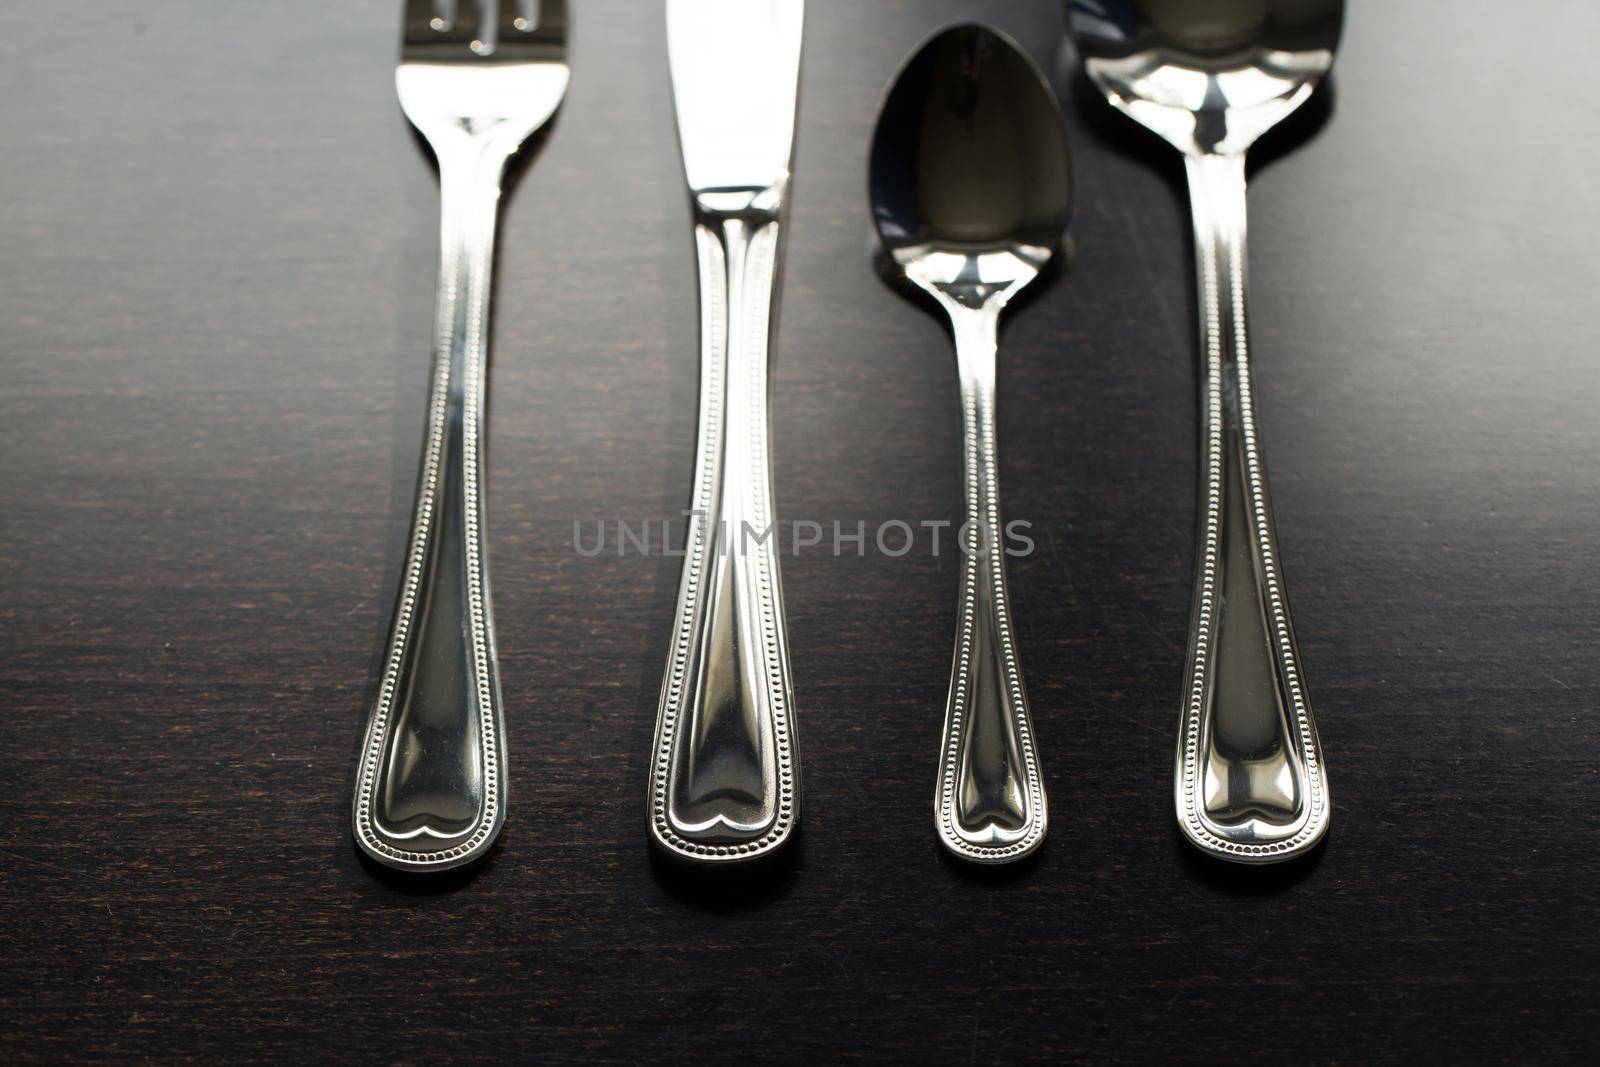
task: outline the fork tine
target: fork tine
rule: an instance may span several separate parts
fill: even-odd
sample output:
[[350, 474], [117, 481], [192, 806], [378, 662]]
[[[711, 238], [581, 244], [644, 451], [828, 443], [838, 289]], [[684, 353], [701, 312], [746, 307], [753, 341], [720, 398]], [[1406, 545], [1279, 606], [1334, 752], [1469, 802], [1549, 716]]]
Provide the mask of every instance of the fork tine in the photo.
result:
[[403, 30], [407, 39], [420, 39], [431, 31], [431, 24], [436, 15], [436, 0], [406, 0], [403, 17]]
[[532, 0], [499, 0], [497, 31], [501, 39], [532, 32], [537, 24], [537, 4]]
[[456, 25], [459, 32], [465, 36], [472, 51], [481, 56], [487, 56], [493, 53], [497, 39], [494, 0], [456, 0]]
[[447, 44], [465, 44], [479, 37], [478, 0], [406, 0], [405, 15], [405, 33], [407, 42], [414, 46]]

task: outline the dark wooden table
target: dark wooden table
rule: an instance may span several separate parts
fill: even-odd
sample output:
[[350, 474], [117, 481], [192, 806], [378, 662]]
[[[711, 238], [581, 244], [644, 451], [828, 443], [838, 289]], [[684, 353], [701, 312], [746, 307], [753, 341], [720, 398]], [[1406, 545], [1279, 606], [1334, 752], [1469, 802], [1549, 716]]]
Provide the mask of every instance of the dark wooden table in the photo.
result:
[[491, 550], [511, 747], [512, 811], [501, 846], [475, 878], [415, 891], [361, 864], [348, 832], [351, 778], [395, 588], [420, 439], [435, 255], [436, 177], [393, 100], [397, 4], [147, 2], [72, 11], [0, 35], [0, 1058], [267, 1060], [1051, 1060], [1202, 1062], [1581, 1060], [1600, 1051], [1600, 724], [1600, 346], [1593, 65], [1600, 10], [1590, 3], [1353, 2], [1334, 85], [1258, 161], [1251, 192], [1254, 344], [1286, 572], [1331, 771], [1336, 820], [1322, 856], [1292, 870], [1221, 870], [1189, 855], [1175, 830], [1168, 782], [1188, 616], [1195, 515], [1196, 383], [1191, 251], [1178, 157], [1088, 97], [1067, 71], [1054, 3], [811, 0], [775, 389], [776, 485], [784, 518], [842, 525], [955, 517], [960, 503], [956, 378], [944, 328], [877, 280], [864, 195], [864, 156], [881, 90], [918, 39], [948, 20], [991, 17], [1060, 74], [1078, 182], [1069, 268], [1009, 321], [1001, 364], [1003, 480], [1010, 516], [1032, 522], [1040, 549], [1011, 570], [1019, 638], [1054, 810], [1048, 847], [1024, 870], [982, 878], [941, 858], [929, 811], [955, 609], [957, 557], [804, 550], [784, 563], [804, 759], [805, 830], [788, 861], [757, 877], [703, 881], [653, 864], [645, 835], [644, 774], [679, 560], [573, 551], [574, 522], [676, 518], [689, 492], [697, 366], [694, 274], [658, 4], [589, 0], [577, 4], [571, 93], [555, 127], [505, 198], [493, 362]]

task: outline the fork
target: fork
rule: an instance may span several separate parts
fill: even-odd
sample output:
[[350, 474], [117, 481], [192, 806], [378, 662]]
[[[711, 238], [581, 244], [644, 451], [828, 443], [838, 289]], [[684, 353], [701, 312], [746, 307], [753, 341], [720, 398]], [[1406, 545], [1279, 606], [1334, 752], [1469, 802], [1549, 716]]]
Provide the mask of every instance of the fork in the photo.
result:
[[564, 0], [407, 0], [396, 86], [403, 111], [437, 156], [441, 193], [440, 259], [428, 418], [407, 554], [378, 694], [366, 730], [353, 803], [353, 830], [360, 849], [384, 866], [414, 872], [440, 870], [468, 864], [488, 852], [504, 823], [507, 795], [503, 711], [497, 672], [488, 569], [484, 548], [483, 435], [487, 332], [496, 212], [505, 164], [530, 134], [547, 123], [569, 84]]

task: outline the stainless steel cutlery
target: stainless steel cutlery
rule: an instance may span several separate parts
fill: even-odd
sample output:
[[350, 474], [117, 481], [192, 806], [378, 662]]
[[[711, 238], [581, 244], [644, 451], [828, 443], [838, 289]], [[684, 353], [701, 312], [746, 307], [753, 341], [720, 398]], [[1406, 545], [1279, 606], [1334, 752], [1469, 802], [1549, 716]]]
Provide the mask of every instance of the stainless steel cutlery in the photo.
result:
[[965, 521], [958, 622], [935, 795], [936, 826], [942, 845], [963, 859], [990, 864], [1018, 860], [1042, 844], [1048, 821], [1047, 800], [1014, 636], [1005, 576], [995, 423], [997, 335], [1000, 313], [1014, 295], [1036, 278], [1060, 243], [1070, 204], [1068, 158], [1060, 114], [1045, 79], [1021, 50], [994, 31], [970, 24], [945, 30], [928, 41], [903, 68], [882, 108], [873, 144], [869, 182], [874, 218], [885, 249], [907, 280], [933, 298], [952, 323], [956, 349], [964, 440]]
[[438, 157], [441, 192], [440, 265], [427, 425], [408, 550], [380, 685], [363, 744], [353, 805], [354, 834], [361, 848], [377, 862], [407, 871], [441, 870], [472, 862], [491, 847], [504, 821], [507, 800], [504, 719], [498, 682], [488, 567], [484, 546], [483, 430], [487, 335], [495, 227], [501, 176], [508, 158], [556, 111], [568, 83], [565, 0], [538, 0], [537, 9], [509, 0], [497, 6], [408, 0], [396, 83], [402, 109]]
[[[790, 839], [800, 819], [799, 753], [781, 580], [768, 413], [768, 364], [788, 203], [804, 0], [665, 0], [668, 60], [697, 258], [700, 338], [699, 422], [690, 521], [650, 759], [647, 799], [650, 838], [669, 855], [703, 865], [735, 864], [768, 856]], [[1304, 854], [1326, 834], [1330, 809], [1326, 772], [1289, 615], [1259, 439], [1246, 325], [1245, 154], [1255, 140], [1302, 104], [1331, 65], [1342, 22], [1343, 0], [1068, 0], [1068, 18], [1088, 78], [1112, 104], [1183, 152], [1192, 202], [1200, 306], [1202, 468], [1201, 517], [1191, 632], [1173, 785], [1180, 827], [1190, 843], [1222, 860], [1266, 864]], [[454, 868], [486, 854], [507, 814], [506, 747], [485, 542], [484, 423], [491, 274], [500, 184], [507, 162], [558, 108], [568, 85], [566, 0], [406, 0], [397, 89], [403, 111], [437, 155], [441, 185], [440, 262], [426, 431], [408, 548], [380, 682], [360, 757], [351, 817], [358, 846], [376, 862], [412, 873]], [[1048, 83], [1023, 51], [994, 29], [961, 24], [934, 35], [904, 66], [884, 102], [873, 139], [868, 180], [873, 217], [888, 263], [951, 322], [962, 405], [964, 514], [958, 622], [935, 786], [936, 839], [955, 856], [984, 865], [1012, 862], [1035, 852], [1047, 835], [1048, 803], [1007, 594], [996, 438], [999, 315], [1059, 249], [1072, 197], [1063, 122]]]
[[1246, 319], [1246, 151], [1259, 137], [1302, 104], [1331, 66], [1342, 23], [1343, 0], [1073, 0], [1068, 13], [1086, 73], [1113, 105], [1178, 148], [1185, 158], [1193, 216], [1200, 306], [1202, 473], [1199, 545], [1188, 659], [1173, 782], [1179, 824], [1188, 840], [1209, 855], [1245, 863], [1275, 863], [1308, 852], [1328, 830], [1330, 806], [1326, 769], [1304, 682], [1281, 569], [1256, 418]]
[[650, 834], [669, 854], [695, 861], [726, 863], [762, 857], [786, 842], [799, 818], [799, 762], [771, 483], [767, 397], [767, 363], [794, 124], [803, 15], [801, 0], [667, 0], [668, 48], [684, 169], [691, 196], [699, 275], [701, 350], [699, 430], [691, 519], [667, 667], [660, 696], [648, 792]]

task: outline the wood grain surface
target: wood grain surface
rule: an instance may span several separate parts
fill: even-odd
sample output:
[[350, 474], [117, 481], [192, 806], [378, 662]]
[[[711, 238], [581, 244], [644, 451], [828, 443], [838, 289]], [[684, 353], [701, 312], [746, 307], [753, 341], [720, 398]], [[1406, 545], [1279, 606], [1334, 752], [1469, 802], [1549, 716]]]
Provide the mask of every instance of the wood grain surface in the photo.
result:
[[1252, 173], [1252, 310], [1262, 428], [1310, 692], [1326, 746], [1336, 814], [1326, 849], [1294, 870], [1225, 870], [1190, 856], [1175, 829], [1169, 784], [1194, 555], [1197, 411], [1192, 252], [1178, 157], [1088, 95], [1063, 52], [1058, 4], [1018, 0], [810, 0], [774, 389], [775, 487], [784, 520], [842, 524], [951, 519], [960, 513], [957, 383], [945, 328], [877, 278], [865, 192], [865, 154], [880, 95], [904, 56], [936, 26], [971, 17], [1004, 26], [1057, 75], [1075, 158], [1069, 263], [1009, 318], [1001, 353], [1002, 482], [1009, 517], [1030, 521], [1039, 550], [1011, 567], [1018, 640], [1053, 807], [1049, 844], [1026, 868], [983, 876], [942, 859], [930, 807], [955, 612], [957, 556], [806, 549], [783, 561], [805, 777], [804, 831], [785, 861], [748, 877], [707, 879], [653, 863], [644, 830], [647, 756], [679, 560], [573, 551], [573, 523], [678, 519], [690, 491], [697, 369], [693, 260], [658, 4], [626, 0], [575, 3], [570, 97], [504, 197], [493, 344], [489, 539], [510, 741], [511, 811], [500, 848], [475, 875], [416, 888], [362, 865], [348, 833], [351, 778], [395, 591], [420, 442], [435, 264], [436, 175], [393, 99], [398, 4], [109, 2], [0, 32], [0, 1060], [906, 1062], [1580, 1062], [1600, 1053], [1600, 655], [1600, 345], [1592, 53], [1600, 10], [1580, 0], [1353, 0], [1334, 81], [1259, 157]]

